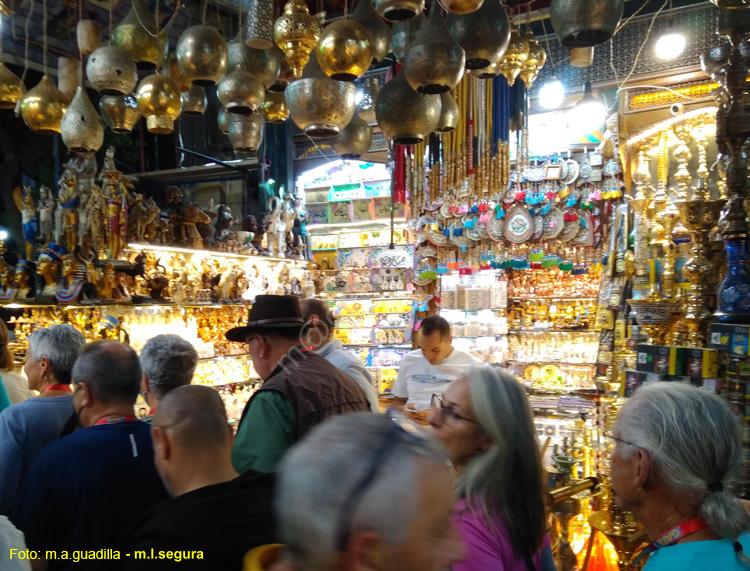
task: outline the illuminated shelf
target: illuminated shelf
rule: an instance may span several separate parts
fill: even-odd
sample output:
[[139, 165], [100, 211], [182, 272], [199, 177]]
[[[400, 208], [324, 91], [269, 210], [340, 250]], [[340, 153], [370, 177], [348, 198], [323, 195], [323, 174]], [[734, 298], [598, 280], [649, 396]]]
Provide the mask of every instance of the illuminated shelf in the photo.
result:
[[542, 300], [565, 301], [588, 300], [596, 300], [599, 298], [596, 296], [549, 296], [527, 297], [513, 297], [509, 296], [507, 301], [535, 301]]
[[258, 261], [265, 261], [273, 263], [281, 263], [283, 262], [307, 266], [310, 261], [304, 260], [257, 255], [251, 255], [220, 251], [201, 249], [196, 249], [180, 247], [151, 244], [129, 243], [127, 248], [135, 252], [139, 252], [143, 250], [148, 251], [168, 253], [193, 255], [203, 257], [214, 257], [240, 259]]
[[458, 312], [465, 313], [469, 312], [492, 311], [503, 311], [507, 310], [507, 307], [494, 307], [490, 308], [470, 309], [448, 308], [444, 308], [440, 307], [440, 313], [447, 312]]
[[343, 343], [342, 341], [342, 345], [346, 347], [359, 347], [382, 348], [412, 348], [412, 343], [394, 344], [390, 344], [352, 343]]
[[595, 366], [598, 364], [595, 362], [585, 362], [579, 361], [579, 362], [563, 360], [516, 360], [510, 359], [505, 362], [511, 364], [534, 365], [543, 365], [547, 364], [558, 365], [583, 366]]
[[[357, 229], [365, 229], [370, 226], [375, 227], [383, 227], [388, 228], [391, 222], [390, 218], [383, 218], [379, 219], [337, 223], [322, 223], [308, 224], [307, 228], [310, 233], [321, 231], [320, 234], [329, 234], [334, 230]], [[394, 225], [402, 225], [406, 223], [406, 217], [394, 217]]]
[[499, 337], [507, 335], [507, 333], [495, 333], [497, 334], [479, 335], [472, 336], [466, 335], [455, 335], [451, 337], [454, 339], [476, 339], [489, 338], [493, 339]]
[[563, 333], [597, 333], [597, 331], [593, 329], [561, 328], [551, 328], [549, 329], [510, 329], [508, 334], [533, 334], [552, 333], [556, 332]]
[[145, 303], [100, 303], [78, 304], [62, 304], [50, 303], [46, 304], [26, 303], [16, 303], [0, 304], [0, 308], [16, 309], [37, 308], [56, 308], [67, 311], [72, 311], [89, 308], [138, 309], [152, 311], [162, 309], [189, 308], [218, 309], [235, 306], [248, 306], [252, 303], [248, 301], [242, 301], [228, 302], [223, 304], [213, 303], [181, 303], [148, 301]]

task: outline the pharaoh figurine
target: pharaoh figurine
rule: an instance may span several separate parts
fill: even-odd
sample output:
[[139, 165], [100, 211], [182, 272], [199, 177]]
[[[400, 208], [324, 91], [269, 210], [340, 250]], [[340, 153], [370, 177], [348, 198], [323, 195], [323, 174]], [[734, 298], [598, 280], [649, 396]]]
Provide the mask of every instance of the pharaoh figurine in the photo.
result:
[[5, 261], [0, 260], [0, 303], [7, 303], [15, 299], [17, 290], [15, 280], [15, 271], [13, 267], [8, 265]]
[[271, 256], [280, 257], [284, 256], [285, 246], [285, 233], [286, 225], [282, 218], [282, 210], [277, 197], [273, 197], [269, 200], [268, 211], [264, 220], [264, 224], [266, 227], [266, 241], [268, 250]]
[[33, 257], [34, 247], [34, 243], [38, 230], [38, 224], [36, 214], [36, 207], [33, 197], [31, 188], [27, 186], [17, 187], [13, 189], [13, 198], [17, 208], [21, 214], [23, 235], [25, 246], [25, 254], [27, 258]]
[[45, 249], [41, 251], [37, 259], [36, 274], [40, 276], [43, 283], [41, 293], [42, 296], [54, 296], [57, 292], [59, 288], [59, 282], [61, 258], [67, 251], [62, 247], [54, 243], [49, 243]]
[[106, 262], [101, 279], [98, 285], [98, 292], [100, 300], [106, 302], [110, 302], [114, 301], [115, 289], [117, 285], [116, 277], [116, 273], [112, 262]]
[[61, 272], [62, 276], [56, 293], [54, 298], [60, 303], [76, 303], [80, 301], [84, 284], [86, 283], [87, 273], [86, 265], [73, 253], [67, 253], [62, 256], [61, 262], [62, 266]]
[[78, 243], [78, 208], [81, 202], [79, 192], [78, 178], [76, 173], [69, 161], [60, 180], [57, 199], [58, 205], [55, 214], [55, 238], [58, 243], [64, 239], [66, 247], [70, 250], [73, 251]]
[[79, 223], [79, 242], [83, 251], [88, 251], [98, 256], [104, 254], [106, 239], [106, 233], [105, 224], [107, 213], [107, 201], [102, 189], [98, 184], [92, 181], [88, 181], [85, 183], [88, 187], [88, 198], [85, 205], [82, 204], [82, 210], [86, 214], [81, 216], [81, 220], [87, 222], [84, 228]]
[[56, 203], [51, 189], [45, 185], [40, 186], [40, 195], [37, 209], [39, 216], [39, 232], [38, 239], [44, 244], [49, 243], [55, 240], [54, 231], [54, 220]]
[[100, 175], [103, 193], [106, 201], [106, 224], [105, 231], [107, 239], [107, 254], [110, 259], [118, 258], [125, 244], [127, 237], [128, 209], [128, 189], [123, 179], [122, 173], [116, 168], [114, 158], [114, 148], [110, 146], [106, 152], [103, 167]]
[[15, 269], [15, 274], [16, 292], [15, 297], [16, 301], [26, 301], [35, 297], [35, 289], [34, 285], [36, 272], [35, 263], [22, 259], [17, 262]]

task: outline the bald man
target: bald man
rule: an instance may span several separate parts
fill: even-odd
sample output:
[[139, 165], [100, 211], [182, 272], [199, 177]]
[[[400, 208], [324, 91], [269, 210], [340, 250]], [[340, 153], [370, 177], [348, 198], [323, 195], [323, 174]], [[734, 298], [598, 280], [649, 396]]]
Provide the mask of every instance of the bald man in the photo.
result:
[[172, 498], [146, 513], [129, 535], [124, 549], [129, 552], [201, 551], [177, 563], [154, 560], [147, 562], [131, 558], [125, 562], [125, 570], [140, 570], [144, 568], [189, 570], [241, 569], [243, 555], [255, 546], [275, 542], [272, 502], [273, 488], [273, 475], [250, 472], [239, 476], [231, 461], [232, 438], [223, 402], [215, 390], [206, 386], [188, 385], [174, 389], [163, 397], [151, 423], [156, 468]]

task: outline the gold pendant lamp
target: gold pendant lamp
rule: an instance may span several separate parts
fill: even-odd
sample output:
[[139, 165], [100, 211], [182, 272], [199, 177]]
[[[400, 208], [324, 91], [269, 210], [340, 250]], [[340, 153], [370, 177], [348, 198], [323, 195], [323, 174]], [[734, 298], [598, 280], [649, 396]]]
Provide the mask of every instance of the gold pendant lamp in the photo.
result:
[[71, 103], [67, 109], [61, 121], [61, 134], [63, 142], [71, 152], [95, 152], [101, 148], [104, 138], [104, 130], [96, 109], [89, 98], [85, 87], [79, 86]]
[[255, 114], [247, 116], [239, 115], [230, 113], [228, 128], [228, 136], [234, 152], [245, 153], [253, 153], [257, 151], [261, 143], [264, 129], [264, 120], [262, 114]]
[[373, 61], [378, 62], [382, 61], [388, 54], [390, 50], [391, 38], [391, 30], [387, 23], [380, 17], [373, 7], [372, 0], [358, 0], [357, 4], [350, 17], [353, 20], [359, 23], [364, 27], [369, 39]]
[[137, 68], [135, 62], [124, 50], [112, 45], [96, 48], [91, 54], [86, 64], [86, 74], [93, 88], [104, 95], [124, 95], [130, 93], [137, 84]]
[[184, 75], [191, 79], [192, 83], [203, 86], [210, 86], [219, 82], [226, 71], [227, 59], [227, 46], [226, 42], [217, 29], [211, 26], [197, 25], [188, 28], [182, 33], [177, 43], [176, 54], [178, 66]]
[[181, 101], [179, 88], [171, 79], [159, 74], [152, 74], [141, 81], [136, 92], [138, 103], [143, 115], [146, 119], [147, 129], [152, 134], [168, 134], [174, 131], [174, 123], [181, 111]]
[[405, 79], [404, 73], [400, 73], [383, 86], [379, 93], [375, 107], [377, 120], [383, 134], [397, 144], [416, 144], [428, 137], [438, 126], [441, 114], [441, 95], [425, 95], [413, 90]]
[[289, 0], [285, 5], [283, 14], [277, 19], [274, 25], [274, 39], [276, 44], [283, 53], [295, 78], [300, 77], [313, 49], [317, 46], [321, 33], [321, 25], [318, 18], [310, 14], [304, 0]]
[[192, 86], [192, 81], [181, 70], [177, 62], [176, 53], [171, 51], [166, 58], [164, 63], [161, 68], [161, 74], [173, 80], [177, 84], [178, 88], [182, 93], [190, 90]]
[[105, 95], [100, 98], [99, 105], [100, 112], [105, 122], [112, 131], [116, 133], [130, 133], [137, 123], [141, 116], [141, 111], [136, 98], [131, 94], [123, 96], [115, 96]]
[[530, 89], [539, 73], [546, 63], [547, 54], [543, 47], [530, 30], [527, 30], [527, 38], [529, 45], [529, 54], [521, 69], [519, 74], [527, 89]]
[[18, 102], [25, 93], [25, 89], [21, 79], [0, 61], [0, 109], [14, 109]]
[[504, 6], [497, 0], [486, 0], [477, 11], [465, 15], [449, 14], [446, 21], [448, 29], [453, 38], [462, 46], [466, 54], [466, 68], [470, 70], [481, 69], [500, 59], [507, 48], [511, 33], [510, 20]]
[[265, 92], [263, 84], [246, 70], [237, 67], [223, 78], [217, 85], [217, 97], [227, 112], [246, 115], [254, 113], [263, 103]]
[[392, 22], [397, 22], [406, 20], [410, 20], [424, 11], [425, 4], [425, 0], [374, 0], [374, 8], [379, 15], [387, 21]]
[[182, 113], [189, 115], [201, 115], [205, 114], [207, 103], [207, 97], [205, 88], [199, 85], [192, 85], [189, 90], [181, 93], [181, 97]]
[[481, 8], [485, 0], [439, 0], [440, 3], [447, 12], [458, 14], [469, 14], [475, 12]]
[[323, 31], [316, 49], [316, 57], [321, 68], [327, 76], [340, 81], [353, 81], [365, 74], [372, 61], [372, 52], [367, 31], [360, 23], [348, 18], [331, 22]]
[[268, 89], [275, 83], [278, 76], [283, 56], [277, 49], [258, 49], [247, 46], [240, 36], [238, 36], [228, 43], [228, 58], [227, 69], [232, 70], [239, 67], [248, 72], [262, 83], [264, 88]]
[[143, 0], [131, 0], [130, 9], [120, 24], [113, 29], [111, 36], [111, 44], [124, 50], [136, 63], [139, 69], [152, 69], [161, 65], [166, 54], [167, 42], [166, 27], [160, 31], [157, 26], [155, 17], [148, 9]]
[[514, 26], [511, 35], [510, 41], [503, 57], [498, 66], [499, 71], [505, 78], [509, 86], [513, 86], [529, 55], [530, 48], [527, 36]]
[[61, 127], [61, 121], [67, 107], [68, 100], [64, 93], [58, 89], [54, 82], [48, 75], [44, 75], [38, 84], [27, 92], [21, 99], [19, 107], [21, 116], [27, 127], [36, 132], [45, 134], [60, 133]]
[[264, 115], [267, 122], [270, 123], [275, 124], [284, 122], [289, 116], [289, 110], [286, 103], [285, 97], [283, 92], [268, 91], [263, 106]]
[[373, 134], [370, 125], [361, 119], [356, 111], [350, 122], [338, 135], [333, 141], [333, 147], [336, 153], [345, 159], [357, 159], [366, 153], [371, 146]]

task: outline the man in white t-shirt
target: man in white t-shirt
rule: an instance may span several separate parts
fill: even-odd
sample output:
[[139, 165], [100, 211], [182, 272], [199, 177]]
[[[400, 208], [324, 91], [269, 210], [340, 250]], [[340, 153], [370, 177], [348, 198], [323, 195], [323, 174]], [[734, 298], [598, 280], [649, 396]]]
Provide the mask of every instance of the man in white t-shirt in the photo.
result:
[[450, 324], [441, 316], [430, 316], [422, 321], [418, 334], [418, 349], [410, 352], [402, 359], [397, 378], [392, 389], [392, 394], [397, 402], [405, 404], [407, 409], [422, 411], [430, 409], [432, 395], [442, 393], [452, 381], [466, 373], [470, 367], [482, 364], [479, 360], [468, 354], [453, 348]]

